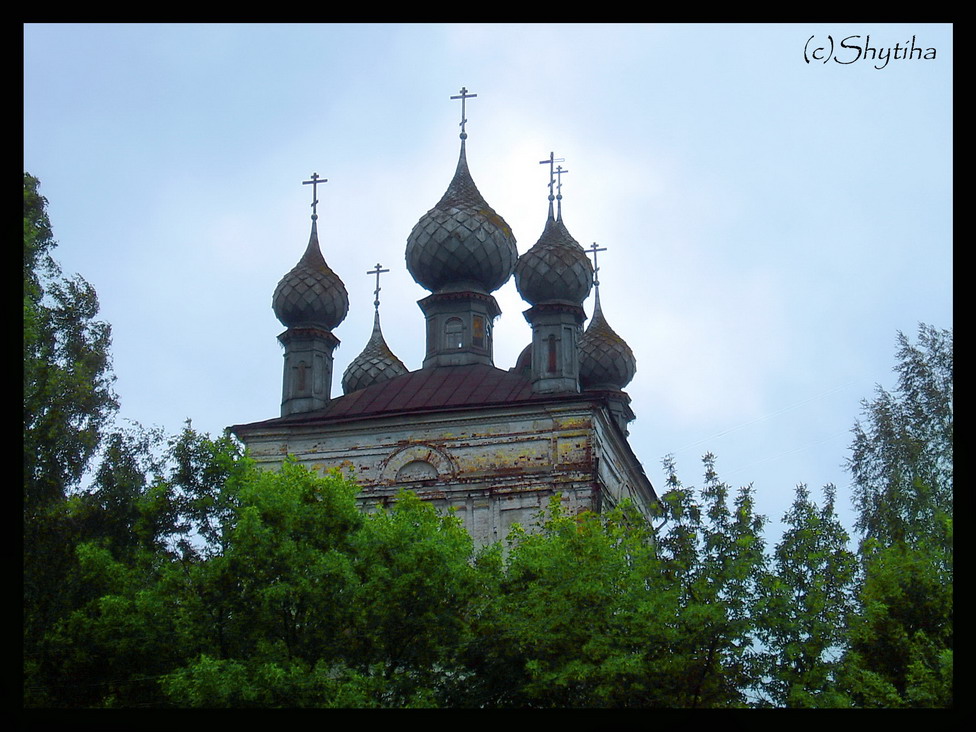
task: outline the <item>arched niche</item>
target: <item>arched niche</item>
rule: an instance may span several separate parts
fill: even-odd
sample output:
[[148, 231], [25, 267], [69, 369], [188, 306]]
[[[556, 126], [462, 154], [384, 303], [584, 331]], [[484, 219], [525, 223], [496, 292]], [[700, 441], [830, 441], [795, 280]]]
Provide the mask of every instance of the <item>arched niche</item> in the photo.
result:
[[456, 474], [456, 467], [446, 452], [434, 446], [433, 445], [413, 445], [401, 448], [390, 455], [381, 467], [381, 480], [388, 484], [408, 483], [417, 481], [450, 478]]

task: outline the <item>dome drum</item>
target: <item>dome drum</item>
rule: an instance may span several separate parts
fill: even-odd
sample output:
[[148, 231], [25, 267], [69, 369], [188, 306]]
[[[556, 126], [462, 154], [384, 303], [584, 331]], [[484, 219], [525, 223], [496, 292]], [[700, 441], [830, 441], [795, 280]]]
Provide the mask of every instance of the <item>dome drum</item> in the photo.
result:
[[313, 411], [326, 407], [330, 403], [333, 366], [333, 353], [340, 341], [329, 331], [312, 327], [293, 327], [277, 336], [284, 349], [284, 373], [281, 412], [282, 416]]
[[435, 293], [418, 302], [426, 318], [426, 353], [423, 367], [463, 365], [475, 363], [493, 365], [493, 322], [500, 314], [500, 309], [494, 296], [469, 291], [465, 292]]

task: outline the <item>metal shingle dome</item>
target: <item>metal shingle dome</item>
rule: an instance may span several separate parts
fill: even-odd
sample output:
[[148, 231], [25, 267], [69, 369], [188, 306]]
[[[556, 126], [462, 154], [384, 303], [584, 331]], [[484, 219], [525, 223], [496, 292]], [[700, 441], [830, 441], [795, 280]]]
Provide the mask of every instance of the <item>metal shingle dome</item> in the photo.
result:
[[300, 261], [279, 282], [273, 295], [272, 306], [276, 316], [286, 327], [319, 327], [331, 331], [344, 319], [348, 311], [348, 296], [344, 284], [326, 263], [319, 247], [316, 224], [313, 217], [312, 228], [308, 245]]
[[597, 288], [594, 312], [590, 323], [579, 340], [579, 376], [581, 388], [585, 390], [621, 390], [632, 380], [636, 373], [636, 359], [630, 347], [608, 324], [603, 314]]
[[343, 394], [347, 394], [407, 373], [408, 369], [393, 353], [385, 341], [381, 331], [378, 312], [374, 316], [374, 323], [371, 336], [364, 349], [349, 365], [343, 374], [342, 381]]
[[455, 175], [440, 201], [419, 220], [408, 237], [405, 256], [408, 271], [421, 286], [432, 292], [454, 289], [474, 289], [489, 293], [501, 287], [512, 275], [518, 256], [515, 239], [509, 226], [487, 203], [476, 187], [467, 166], [464, 143], [462, 139], [460, 156]]
[[583, 249], [567, 230], [561, 219], [553, 219], [550, 214], [543, 232], [537, 243], [518, 259], [514, 272], [516, 285], [522, 297], [532, 305], [556, 302], [579, 305], [587, 298], [593, 283], [593, 267]]

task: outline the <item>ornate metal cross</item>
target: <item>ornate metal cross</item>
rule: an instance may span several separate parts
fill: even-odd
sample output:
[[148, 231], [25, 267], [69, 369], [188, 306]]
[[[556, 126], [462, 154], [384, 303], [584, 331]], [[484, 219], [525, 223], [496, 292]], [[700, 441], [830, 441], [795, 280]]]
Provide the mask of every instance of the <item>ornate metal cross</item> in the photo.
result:
[[556, 189], [557, 211], [557, 219], [561, 221], [561, 201], [562, 197], [561, 192], [561, 175], [570, 171], [564, 170], [561, 166], [557, 166], [555, 171], [556, 179]]
[[588, 254], [591, 253], [593, 257], [594, 265], [594, 286], [599, 287], [598, 274], [599, 268], [597, 262], [597, 253], [606, 251], [608, 249], [599, 247], [595, 241], [588, 249]]
[[[562, 166], [557, 166], [555, 171], [556, 181], [556, 188], [557, 196], [561, 195], [561, 175], [570, 172], [562, 168]], [[557, 162], [565, 160], [563, 159], [558, 159]]]
[[317, 214], [316, 207], [318, 202], [317, 195], [317, 185], [321, 183], [327, 182], [327, 179], [320, 179], [318, 173], [313, 173], [310, 180], [303, 181], [303, 184], [311, 184], [313, 187], [313, 200], [311, 205], [313, 210], [313, 218], [317, 218]]
[[388, 269], [383, 269], [379, 263], [377, 263], [375, 269], [366, 272], [366, 274], [372, 275], [375, 274], [376, 278], [376, 288], [374, 291], [374, 306], [378, 311], [379, 303], [379, 295], [380, 289], [379, 279], [381, 273], [385, 273], [391, 271]]
[[461, 128], [461, 136], [463, 140], [466, 137], [465, 126], [466, 121], [465, 110], [465, 102], [467, 98], [472, 98], [477, 97], [477, 94], [469, 94], [466, 88], [462, 87], [459, 95], [451, 96], [451, 100], [460, 99], [462, 103], [461, 108], [461, 120], [460, 124]]
[[[557, 174], [554, 169], [554, 164], [558, 162], [565, 162], [563, 158], [556, 159], [551, 151], [549, 159], [538, 162], [541, 164], [548, 164], [550, 168], [550, 180], [548, 186], [550, 190], [550, 200], [552, 200], [554, 191], [553, 190], [556, 183], [556, 176]], [[569, 172], [567, 171], [561, 171], [561, 165], [559, 170], [562, 172]]]

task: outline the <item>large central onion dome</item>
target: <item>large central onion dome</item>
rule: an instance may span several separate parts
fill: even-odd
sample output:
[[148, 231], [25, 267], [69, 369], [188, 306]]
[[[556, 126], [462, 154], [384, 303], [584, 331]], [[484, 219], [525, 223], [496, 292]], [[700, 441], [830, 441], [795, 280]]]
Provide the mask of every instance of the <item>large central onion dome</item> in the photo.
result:
[[406, 248], [406, 263], [408, 271], [420, 285], [431, 292], [470, 289], [489, 293], [501, 287], [511, 276], [518, 256], [515, 239], [509, 226], [486, 202], [475, 185], [467, 166], [464, 143], [462, 138], [460, 157], [454, 177], [441, 200], [420, 219], [409, 235]]
[[318, 327], [330, 331], [340, 324], [348, 312], [348, 296], [344, 284], [326, 263], [319, 247], [316, 224], [313, 217], [312, 229], [307, 249], [296, 266], [281, 279], [274, 292], [272, 305], [276, 316], [286, 327]]
[[593, 283], [593, 268], [584, 250], [570, 234], [560, 218], [555, 220], [550, 214], [540, 238], [536, 244], [518, 259], [514, 272], [517, 288], [521, 296], [532, 305], [543, 303], [562, 303], [579, 305], [587, 298]]

